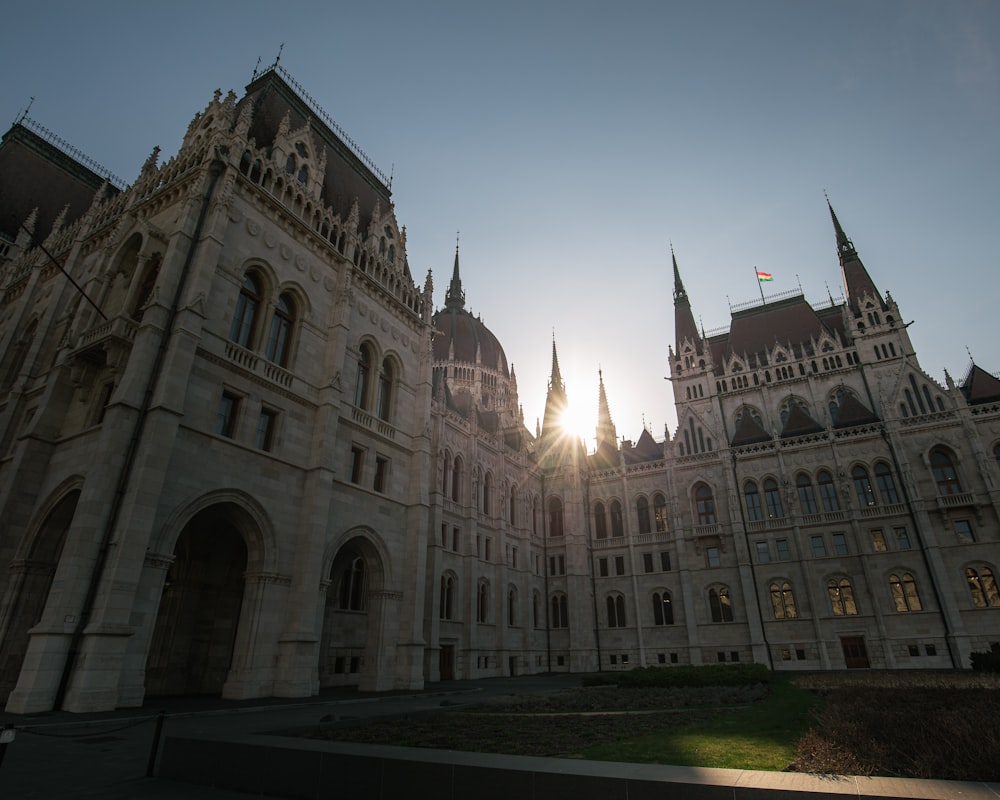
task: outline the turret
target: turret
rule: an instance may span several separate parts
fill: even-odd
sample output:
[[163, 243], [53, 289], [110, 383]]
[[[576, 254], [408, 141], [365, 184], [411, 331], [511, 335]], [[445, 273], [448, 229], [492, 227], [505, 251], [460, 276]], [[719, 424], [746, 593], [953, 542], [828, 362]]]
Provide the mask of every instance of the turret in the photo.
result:
[[553, 334], [552, 351], [552, 364], [542, 425], [542, 435], [550, 435], [560, 431], [562, 418], [568, 406], [568, 401], [564, 382], [561, 377], [555, 339]]

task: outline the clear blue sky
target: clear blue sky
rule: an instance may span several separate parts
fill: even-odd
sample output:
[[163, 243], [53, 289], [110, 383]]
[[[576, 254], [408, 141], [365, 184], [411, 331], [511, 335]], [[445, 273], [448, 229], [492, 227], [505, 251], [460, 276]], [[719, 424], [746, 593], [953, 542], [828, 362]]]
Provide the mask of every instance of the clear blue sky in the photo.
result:
[[601, 365], [618, 435], [636, 439], [644, 420], [658, 439], [676, 424], [666, 362], [673, 326], [670, 244], [675, 250], [695, 313], [708, 331], [729, 324], [729, 305], [759, 297], [753, 267], [774, 273], [774, 293], [801, 286], [812, 301], [841, 293], [840, 274], [824, 189], [880, 290], [890, 290], [903, 311], [923, 367], [940, 382], [945, 368], [959, 380], [969, 362], [965, 347], [990, 372], [1000, 369], [994, 321], [1000, 263], [995, 242], [1000, 191], [1000, 3], [986, 1], [776, 2], [423, 2], [341, 3], [181, 2], [16, 3], [4, 12], [4, 44], [0, 51], [0, 112], [5, 129], [34, 96], [31, 116], [130, 183], [155, 144], [167, 158], [175, 153], [187, 124], [217, 89], [243, 91], [258, 59], [271, 64], [283, 42], [282, 64], [387, 174], [392, 169], [397, 218], [408, 228], [408, 261], [418, 282], [433, 268], [436, 304], [442, 306], [458, 229], [467, 302], [500, 339], [516, 370], [528, 427], [542, 414], [554, 330], [570, 399], [597, 413], [597, 367]]

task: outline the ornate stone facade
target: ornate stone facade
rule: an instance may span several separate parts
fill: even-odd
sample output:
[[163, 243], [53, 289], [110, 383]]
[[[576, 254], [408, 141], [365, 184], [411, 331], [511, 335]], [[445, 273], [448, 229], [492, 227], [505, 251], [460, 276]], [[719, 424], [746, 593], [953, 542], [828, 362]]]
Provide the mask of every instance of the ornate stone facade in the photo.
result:
[[16, 228], [0, 222], [0, 694], [11, 713], [137, 706], [151, 695], [206, 693], [228, 697], [307, 696], [338, 683], [379, 691], [462, 677], [742, 660], [788, 669], [967, 667], [969, 652], [998, 645], [1000, 381], [974, 366], [960, 386], [937, 384], [920, 369], [895, 301], [881, 296], [834, 216], [847, 300], [813, 309], [798, 295], [735, 311], [729, 331], [709, 338], [698, 332], [675, 261], [676, 338], [668, 353], [680, 427], [672, 437], [618, 443], [601, 380], [597, 451], [589, 456], [557, 424], [566, 396], [555, 349], [544, 424], [533, 434], [524, 428], [514, 372], [497, 338], [465, 309], [457, 253], [444, 307], [434, 315], [432, 278], [414, 281], [387, 181], [278, 67], [255, 76], [243, 97], [217, 95], [191, 123], [178, 154], [162, 165], [155, 150], [132, 186], [113, 186], [19, 122], [0, 144], [0, 173]]

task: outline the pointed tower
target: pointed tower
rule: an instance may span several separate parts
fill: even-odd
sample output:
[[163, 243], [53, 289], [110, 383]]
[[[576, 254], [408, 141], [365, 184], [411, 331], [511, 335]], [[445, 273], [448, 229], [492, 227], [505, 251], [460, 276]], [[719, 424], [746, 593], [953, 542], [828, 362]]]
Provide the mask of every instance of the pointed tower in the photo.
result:
[[674, 282], [675, 332], [675, 352], [681, 353], [685, 341], [691, 342], [696, 353], [702, 354], [702, 340], [698, 331], [688, 297], [681, 278], [675, 254], [671, 246]]
[[457, 243], [456, 246], [452, 278], [446, 293], [445, 303], [445, 307], [449, 309], [463, 309], [465, 305], [465, 293], [462, 287], [460, 275], [459, 262], [459, 247]]
[[616, 429], [611, 417], [603, 379], [603, 371], [599, 369], [599, 387], [598, 420], [596, 431], [596, 455], [599, 461], [611, 466], [617, 464], [618, 460]]
[[844, 231], [828, 198], [827, 200], [829, 210], [836, 234], [838, 255], [842, 270], [845, 289], [849, 306], [855, 316], [860, 316], [864, 305], [865, 297], [875, 301], [882, 311], [888, 310], [886, 304], [861, 260], [853, 244]]
[[553, 333], [552, 352], [552, 364], [542, 425], [542, 435], [550, 435], [560, 432], [560, 422], [563, 414], [568, 406], [568, 401], [564, 382], [561, 377], [554, 334]]

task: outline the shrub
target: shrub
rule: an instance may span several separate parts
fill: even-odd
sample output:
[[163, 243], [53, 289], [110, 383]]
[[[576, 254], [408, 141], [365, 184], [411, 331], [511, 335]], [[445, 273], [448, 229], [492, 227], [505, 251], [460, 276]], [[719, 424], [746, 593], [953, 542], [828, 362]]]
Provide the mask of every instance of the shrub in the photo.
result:
[[663, 667], [643, 667], [624, 672], [601, 673], [585, 676], [583, 680], [583, 686], [617, 686], [623, 688], [666, 688], [722, 686], [740, 686], [770, 682], [770, 673], [766, 666], [758, 664], [731, 664], [721, 665]]
[[1000, 651], [986, 651], [984, 652], [974, 652], [970, 654], [970, 659], [971, 667], [974, 671], [993, 672], [1000, 672]]

